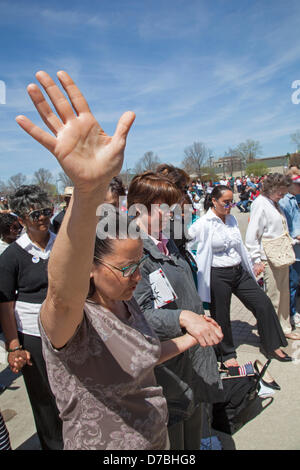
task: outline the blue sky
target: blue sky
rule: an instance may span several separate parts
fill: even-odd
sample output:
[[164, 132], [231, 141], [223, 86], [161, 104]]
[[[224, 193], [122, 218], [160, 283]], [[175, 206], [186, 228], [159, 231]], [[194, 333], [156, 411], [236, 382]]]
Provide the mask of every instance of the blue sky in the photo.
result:
[[300, 106], [292, 103], [292, 82], [300, 79], [300, 37], [299, 32], [300, 2], [296, 0], [164, 0], [156, 0], [40, 1], [0, 1], [0, 79], [6, 85], [6, 104], [0, 104], [0, 180], [4, 181], [20, 171], [30, 177], [40, 167], [49, 168], [55, 175], [61, 170], [54, 157], [19, 129], [14, 119], [17, 114], [25, 114], [41, 126], [41, 121], [26, 93], [26, 86], [35, 80], [34, 73], [42, 69], [54, 76], [58, 70], [64, 69], [72, 76], [88, 100], [92, 110], [107, 133], [113, 133], [119, 116], [128, 109], [135, 110], [137, 117], [128, 139], [124, 168], [132, 168], [137, 160], [147, 151], [153, 151], [161, 160], [179, 165], [183, 158], [184, 149], [196, 141], [202, 141], [219, 157], [232, 147], [249, 138], [260, 141], [264, 156], [282, 155], [295, 150], [289, 135], [300, 128]]

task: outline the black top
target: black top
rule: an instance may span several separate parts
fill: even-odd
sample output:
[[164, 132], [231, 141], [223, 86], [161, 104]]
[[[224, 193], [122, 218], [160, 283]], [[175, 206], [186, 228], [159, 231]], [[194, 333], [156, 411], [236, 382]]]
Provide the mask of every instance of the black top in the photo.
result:
[[46, 298], [48, 284], [47, 267], [48, 259], [41, 259], [36, 263], [33, 262], [33, 255], [29, 253], [21, 247], [14, 241], [0, 256], [0, 303], [19, 300], [25, 302], [37, 304], [41, 304]]
[[59, 212], [53, 220], [52, 222], [52, 226], [51, 230], [56, 234], [57, 234], [59, 230], [63, 220], [65, 214], [65, 210], [61, 210], [63, 211]]

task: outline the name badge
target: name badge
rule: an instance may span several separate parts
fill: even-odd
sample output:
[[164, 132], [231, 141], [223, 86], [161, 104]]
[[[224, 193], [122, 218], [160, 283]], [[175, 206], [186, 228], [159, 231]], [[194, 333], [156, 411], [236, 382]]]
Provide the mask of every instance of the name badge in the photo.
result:
[[154, 298], [154, 308], [160, 308], [172, 302], [178, 298], [168, 279], [162, 269], [159, 269], [149, 274], [149, 279], [152, 291]]

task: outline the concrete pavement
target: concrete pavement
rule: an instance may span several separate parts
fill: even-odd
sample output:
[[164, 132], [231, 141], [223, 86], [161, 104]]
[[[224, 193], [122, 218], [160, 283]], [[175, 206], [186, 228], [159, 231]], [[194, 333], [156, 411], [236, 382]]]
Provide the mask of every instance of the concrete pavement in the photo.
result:
[[[289, 341], [289, 345], [286, 351], [296, 359], [293, 363], [283, 363], [273, 360], [269, 368], [271, 374], [281, 387], [281, 391], [276, 391], [272, 404], [253, 420], [246, 424], [242, 429], [232, 436], [214, 432], [213, 435], [218, 435], [225, 449], [250, 450], [300, 450], [300, 402], [299, 398], [300, 382], [300, 341]], [[0, 395], [0, 407], [10, 434], [12, 448], [18, 450], [36, 450], [40, 448], [36, 432], [31, 410], [22, 375], [16, 376], [12, 374], [5, 364], [0, 364], [0, 383], [7, 385], [7, 389]], [[237, 298], [233, 296], [231, 308], [231, 317], [234, 340], [237, 347], [238, 359], [241, 364], [258, 359], [265, 363], [266, 359], [259, 351], [260, 342], [257, 333], [255, 318], [241, 303]], [[248, 222], [248, 214], [239, 214], [238, 209], [234, 208], [232, 212], [238, 218], [242, 234], [244, 235]]]

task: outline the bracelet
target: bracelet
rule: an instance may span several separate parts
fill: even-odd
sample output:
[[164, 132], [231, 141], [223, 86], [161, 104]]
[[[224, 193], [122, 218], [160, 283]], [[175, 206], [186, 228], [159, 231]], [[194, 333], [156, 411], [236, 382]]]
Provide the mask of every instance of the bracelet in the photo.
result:
[[21, 345], [17, 347], [12, 349], [7, 349], [8, 354], [9, 353], [14, 352], [18, 350], [22, 350], [23, 349], [22, 345]]

